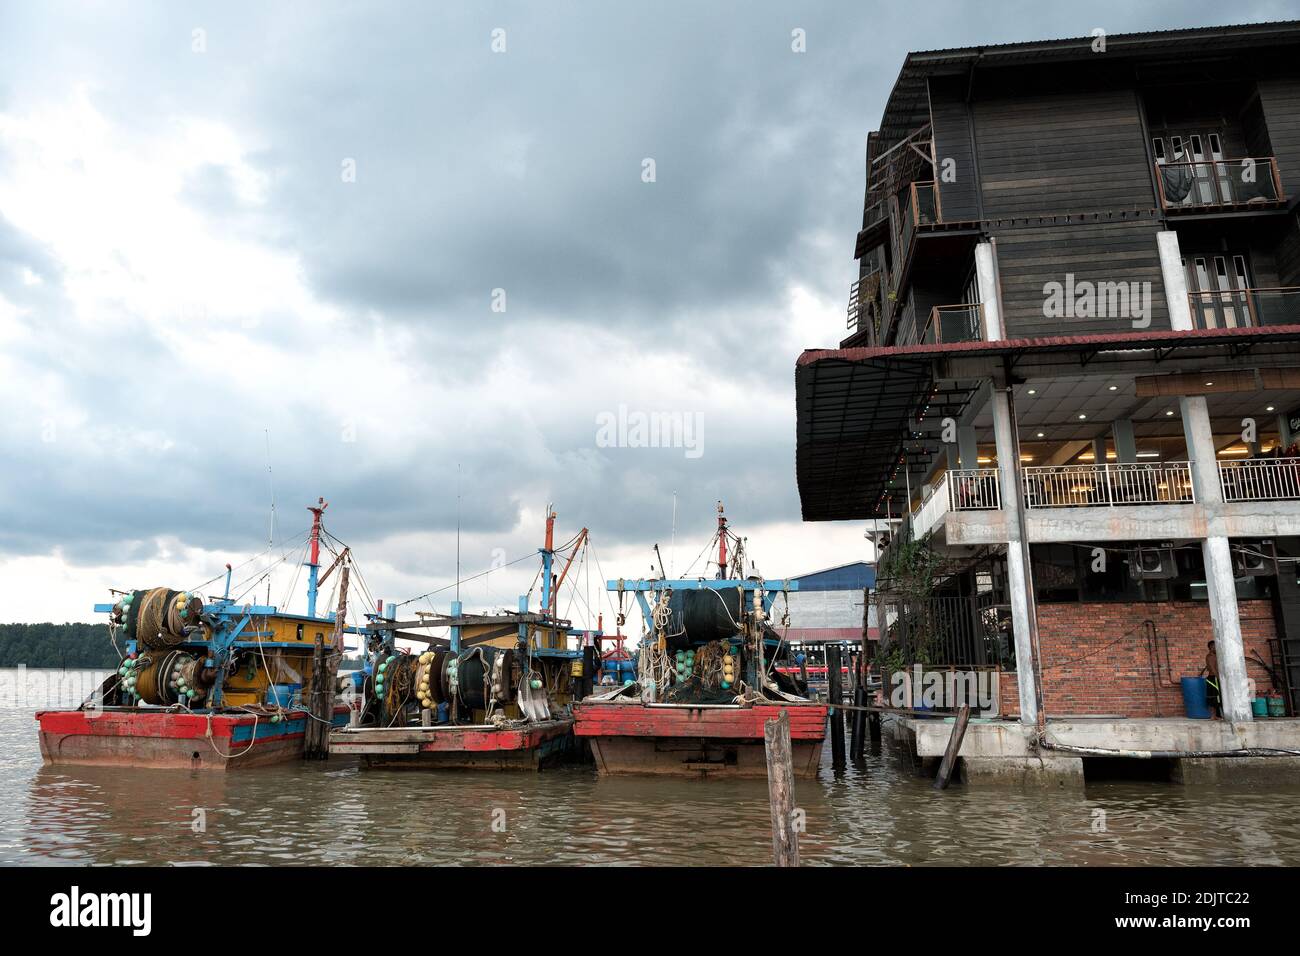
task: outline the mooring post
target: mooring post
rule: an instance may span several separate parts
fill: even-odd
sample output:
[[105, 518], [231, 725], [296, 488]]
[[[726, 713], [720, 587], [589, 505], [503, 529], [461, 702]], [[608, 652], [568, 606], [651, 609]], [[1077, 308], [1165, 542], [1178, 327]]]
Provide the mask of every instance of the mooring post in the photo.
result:
[[[858, 709], [852, 714], [850, 748], [850, 755], [853, 760], [861, 760], [864, 756], [866, 713], [864, 709]], [[858, 708], [864, 708], [866, 703], [865, 690], [860, 673], [854, 691], [853, 704]]]
[[764, 720], [764, 735], [771, 814], [774, 860], [775, 866], [799, 866], [798, 836], [794, 824], [794, 807], [792, 750], [789, 726], [788, 709], [783, 707], [778, 718]]
[[933, 789], [947, 789], [970, 717], [971, 709], [969, 705], [963, 705], [958, 712], [954, 724], [953, 730], [940, 765]]
[[842, 681], [841, 672], [841, 647], [827, 644], [825, 653], [828, 679], [828, 695], [830, 705], [829, 716], [832, 741], [833, 768], [842, 769], [845, 765], [845, 752]]

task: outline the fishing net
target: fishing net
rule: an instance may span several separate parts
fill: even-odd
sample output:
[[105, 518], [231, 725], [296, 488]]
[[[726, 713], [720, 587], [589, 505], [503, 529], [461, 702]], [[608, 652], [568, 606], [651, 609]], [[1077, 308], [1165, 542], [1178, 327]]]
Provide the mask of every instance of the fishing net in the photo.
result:
[[674, 685], [664, 693], [662, 699], [664, 703], [687, 704], [730, 704], [735, 700], [736, 694], [734, 690], [708, 685], [697, 676], [693, 675], [682, 682]]

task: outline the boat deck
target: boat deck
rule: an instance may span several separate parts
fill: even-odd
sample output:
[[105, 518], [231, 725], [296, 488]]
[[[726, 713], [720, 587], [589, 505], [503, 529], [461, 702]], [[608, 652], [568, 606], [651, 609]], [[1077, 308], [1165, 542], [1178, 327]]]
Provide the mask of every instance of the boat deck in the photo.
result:
[[385, 728], [351, 727], [334, 730], [330, 742], [331, 753], [359, 756], [365, 766], [401, 769], [539, 769], [569, 752], [573, 746], [571, 718], [559, 718], [511, 727], [497, 727], [491, 724]]

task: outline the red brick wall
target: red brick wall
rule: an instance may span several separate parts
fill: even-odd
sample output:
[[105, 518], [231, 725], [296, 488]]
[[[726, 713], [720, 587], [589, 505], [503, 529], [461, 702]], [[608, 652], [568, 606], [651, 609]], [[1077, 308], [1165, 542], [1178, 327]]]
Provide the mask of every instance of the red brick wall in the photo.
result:
[[[1140, 717], [1184, 715], [1179, 677], [1197, 675], [1203, 667], [1207, 641], [1213, 638], [1208, 605], [1202, 602], [1168, 602], [1164, 603], [1139, 603], [1039, 604], [1038, 609], [1039, 644], [1042, 657], [1044, 706], [1048, 716], [1107, 714]], [[1265, 661], [1271, 661], [1268, 641], [1275, 637], [1274, 612], [1269, 601], [1238, 601], [1249, 678], [1254, 679], [1257, 693], [1264, 693], [1272, 686], [1268, 673], [1251, 660], [1252, 651]], [[1018, 715], [1018, 690], [1014, 673], [1005, 673], [1000, 681], [1001, 714]], [[1153, 620], [1158, 635], [1159, 667], [1154, 687], [1151, 657], [1143, 621]]]

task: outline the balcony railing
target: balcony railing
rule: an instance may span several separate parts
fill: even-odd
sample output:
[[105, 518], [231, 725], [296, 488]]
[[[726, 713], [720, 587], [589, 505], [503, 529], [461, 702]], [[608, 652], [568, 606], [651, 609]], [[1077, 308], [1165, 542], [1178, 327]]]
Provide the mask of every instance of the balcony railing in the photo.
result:
[[895, 262], [900, 264], [899, 271], [909, 251], [916, 228], [920, 225], [928, 225], [941, 221], [941, 217], [937, 185], [932, 181], [911, 183], [906, 192], [899, 196], [899, 221], [896, 233]]
[[1000, 510], [1001, 500], [997, 468], [984, 468], [982, 469], [956, 469], [949, 472], [945, 477], [949, 479], [950, 508], [955, 511]]
[[1046, 466], [1024, 467], [1025, 503], [1028, 508], [1044, 508], [1189, 503], [1195, 500], [1192, 482], [1190, 461], [1146, 464], [1121, 464]]
[[1192, 292], [1188, 297], [1194, 325], [1197, 329], [1215, 329], [1300, 324], [1300, 286], [1271, 288]]
[[1167, 211], [1187, 209], [1208, 209], [1276, 201], [1284, 197], [1276, 161], [1273, 157], [1255, 157], [1229, 160], [1179, 160], [1156, 163], [1156, 176], [1161, 207]]
[[923, 344], [981, 341], [985, 338], [984, 315], [982, 303], [950, 305], [933, 307], [919, 341]]
[[1277, 458], [1222, 462], [1218, 464], [1222, 493], [1225, 501], [1260, 501], [1300, 499], [1300, 458]]
[[948, 511], [969, 511], [1000, 510], [1001, 504], [997, 469], [953, 469], [944, 474], [923, 499], [912, 519], [912, 532], [917, 539], [934, 528]]

